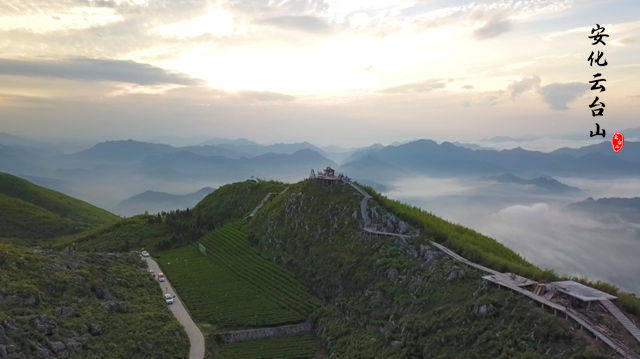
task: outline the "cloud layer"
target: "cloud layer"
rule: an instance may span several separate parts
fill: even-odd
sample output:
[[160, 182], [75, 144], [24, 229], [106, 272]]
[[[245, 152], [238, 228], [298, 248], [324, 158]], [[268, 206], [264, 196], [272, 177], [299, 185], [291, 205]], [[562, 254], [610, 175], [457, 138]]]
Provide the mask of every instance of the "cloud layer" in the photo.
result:
[[[391, 141], [404, 137], [490, 137], [497, 134], [516, 136], [550, 125], [556, 131], [584, 133], [585, 109], [575, 105], [583, 92], [578, 84], [591, 76], [585, 62], [589, 45], [584, 40], [589, 27], [581, 14], [607, 11], [613, 36], [607, 48], [607, 75], [612, 81], [607, 100], [610, 127], [633, 128], [640, 105], [633, 96], [640, 93], [638, 60], [640, 44], [636, 39], [640, 21], [627, 21], [634, 11], [635, 0], [622, 0], [611, 6], [597, 2], [579, 2], [563, 0], [518, 1], [487, 0], [483, 1], [429, 2], [409, 0], [375, 1], [306, 0], [276, 1], [230, 0], [208, 1], [138, 0], [5, 0], [0, 5], [0, 125], [4, 130], [25, 133], [49, 133], [47, 126], [57, 127], [63, 121], [82, 122], [85, 134], [116, 130], [106, 121], [115, 111], [128, 122], [119, 132], [131, 137], [131, 128], [154, 128], [167, 133], [217, 131], [252, 131], [259, 118], [267, 118], [272, 130], [255, 132], [256, 139], [290, 134], [292, 138], [313, 138], [319, 142]], [[157, 111], [166, 103], [172, 103], [171, 110]], [[334, 131], [343, 125], [351, 131]], [[73, 108], [85, 108], [83, 114]]]
[[84, 81], [110, 81], [130, 83], [142, 85], [175, 84], [180, 85], [195, 85], [202, 82], [186, 75], [172, 72], [146, 64], [129, 61], [83, 58], [60, 60], [22, 60], [0, 59], [0, 75], [5, 75], [35, 77], [51, 77]]

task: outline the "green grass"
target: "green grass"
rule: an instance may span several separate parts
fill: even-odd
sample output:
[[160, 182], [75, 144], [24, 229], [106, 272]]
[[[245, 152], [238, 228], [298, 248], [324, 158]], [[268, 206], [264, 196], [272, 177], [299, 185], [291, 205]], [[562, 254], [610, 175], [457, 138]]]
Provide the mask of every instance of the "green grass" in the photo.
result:
[[262, 200], [269, 192], [278, 193], [282, 191], [286, 188], [286, 184], [275, 181], [259, 181], [247, 180], [247, 181], [224, 185], [206, 197], [194, 207], [193, 212], [197, 227], [205, 227], [209, 229], [217, 228], [227, 222], [243, 218], [249, 214]]
[[[338, 358], [531, 358], [606, 357], [610, 352], [578, 329], [576, 325], [541, 309], [517, 294], [487, 285], [481, 278], [481, 273], [457, 262], [435, 249], [426, 257], [421, 253], [428, 241], [424, 236], [408, 241], [413, 251], [394, 238], [369, 236], [363, 233], [359, 208], [361, 197], [350, 187], [340, 184], [329, 186], [313, 181], [304, 181], [291, 186], [286, 194], [275, 198], [247, 224], [253, 242], [268, 256], [292, 273], [326, 303], [312, 314], [315, 330], [330, 356]], [[460, 240], [478, 241], [474, 246], [490, 248], [494, 256], [504, 255], [509, 261], [528, 267], [527, 263], [505, 247], [491, 243], [483, 244], [484, 239], [473, 239], [473, 232], [460, 232]], [[480, 314], [478, 310], [482, 306], [488, 308], [485, 314]]]
[[[90, 253], [67, 254], [63, 252], [35, 250], [0, 243], [0, 290], [3, 298], [0, 302], [0, 322], [6, 328], [3, 332], [16, 347], [16, 353], [9, 357], [24, 358], [44, 357], [38, 353], [34, 343], [44, 347], [45, 352], [51, 350], [50, 342], [68, 343], [72, 338], [86, 342], [85, 346], [76, 350], [67, 348], [55, 357], [87, 358], [184, 358], [188, 352], [188, 340], [180, 325], [166, 308], [160, 289], [137, 256]], [[34, 319], [42, 315], [55, 325], [51, 333], [43, 333], [34, 326]], [[109, 301], [126, 301], [126, 312], [109, 312], [101, 305]], [[99, 325], [99, 333], [89, 333], [88, 325]], [[58, 311], [61, 307], [71, 311], [69, 315], [60, 315]], [[11, 322], [20, 330], [8, 330], [7, 322]]]
[[624, 311], [640, 319], [640, 299], [633, 294], [627, 293], [608, 283], [600, 281], [591, 281], [585, 278], [564, 278], [558, 275], [551, 270], [543, 270], [528, 262], [515, 252], [493, 239], [468, 228], [451, 223], [417, 207], [408, 205], [382, 196], [370, 187], [363, 186], [372, 196], [374, 200], [388, 210], [394, 213], [409, 223], [421, 229], [425, 235], [438, 242], [443, 244], [469, 260], [479, 263], [502, 272], [510, 272], [517, 273], [523, 276], [545, 282], [567, 279], [572, 279], [619, 297], [617, 302]]
[[161, 222], [155, 221], [156, 216], [144, 215], [140, 215], [132, 217], [123, 219], [115, 223], [104, 225], [98, 228], [71, 237], [61, 238], [55, 242], [57, 247], [63, 247], [70, 244], [75, 243], [75, 247], [79, 250], [94, 251], [108, 251], [113, 252], [143, 249], [154, 249], [160, 243], [173, 240], [171, 228]]
[[65, 195], [61, 193], [38, 186], [18, 177], [0, 172], [0, 237], [11, 238], [30, 238], [37, 239], [48, 238], [80, 232], [99, 225], [115, 221], [118, 217], [104, 210], [77, 199]]
[[318, 304], [317, 300], [312, 296], [288, 274], [277, 266], [264, 258], [250, 246], [245, 234], [233, 224], [228, 224], [222, 228], [212, 231], [200, 241], [207, 249], [204, 256], [194, 244], [159, 253], [157, 256], [163, 269], [167, 274], [197, 322], [213, 324], [218, 328], [247, 328], [280, 325], [304, 321]]
[[543, 270], [530, 263], [513, 251], [492, 238], [483, 235], [473, 230], [460, 225], [451, 223], [420, 208], [389, 199], [381, 195], [370, 187], [363, 186], [372, 196], [377, 203], [419, 229], [429, 238], [443, 244], [469, 260], [479, 263], [502, 272], [514, 272], [535, 279], [543, 281], [557, 280], [558, 276], [550, 270]]
[[72, 233], [86, 227], [85, 224], [65, 218], [47, 210], [17, 198], [10, 197], [0, 194], [0, 236], [12, 238], [41, 238]]
[[309, 334], [296, 336], [272, 338], [257, 340], [233, 343], [222, 345], [219, 351], [219, 358], [224, 359], [293, 359], [312, 358], [318, 350], [318, 344], [315, 338]]

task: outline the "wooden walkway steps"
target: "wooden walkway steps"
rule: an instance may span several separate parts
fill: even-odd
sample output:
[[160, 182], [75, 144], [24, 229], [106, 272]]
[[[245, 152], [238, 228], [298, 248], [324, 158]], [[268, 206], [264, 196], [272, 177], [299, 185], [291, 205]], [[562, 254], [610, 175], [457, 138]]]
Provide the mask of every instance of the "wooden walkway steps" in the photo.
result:
[[600, 302], [629, 332], [639, 343], [640, 341], [640, 329], [626, 316], [622, 313], [616, 305], [609, 300], [601, 300]]
[[500, 275], [503, 274], [499, 272], [481, 265], [470, 261], [454, 252], [446, 247], [438, 243], [431, 241], [431, 244], [439, 249], [446, 254], [457, 260], [466, 264], [470, 266], [478, 269], [484, 272], [489, 273], [496, 275]]
[[640, 357], [629, 349], [623, 344], [613, 340], [603, 333], [595, 326], [588, 322], [582, 315], [575, 311], [546, 299], [527, 290], [511, 284], [509, 282], [499, 280], [499, 277], [488, 275], [482, 278], [486, 280], [512, 290], [540, 303], [544, 307], [552, 309], [554, 313], [559, 312], [564, 313], [566, 318], [570, 318], [579, 324], [583, 328], [591, 333], [598, 339], [620, 354], [623, 358], [632, 359], [640, 359]]
[[493, 274], [483, 276], [483, 279], [509, 289], [525, 296], [541, 304], [543, 308], [546, 307], [554, 311], [554, 314], [558, 312], [564, 313], [566, 318], [570, 318], [576, 322], [583, 328], [592, 333], [596, 338], [600, 340], [618, 353], [624, 358], [631, 359], [640, 359], [640, 357], [629, 349], [623, 344], [613, 340], [603, 333], [595, 326], [590, 323], [577, 312], [549, 300], [542, 296], [537, 295], [530, 291], [513, 284], [512, 281], [506, 280], [505, 274], [499, 272], [468, 260], [442, 245], [432, 241], [431, 244], [456, 260], [478, 269], [484, 272]]
[[406, 239], [413, 237], [410, 235], [395, 233], [379, 231], [371, 226], [371, 220], [367, 214], [368, 210], [368, 200], [372, 198], [372, 196], [355, 183], [351, 182], [346, 182], [350, 185], [358, 192], [363, 196], [361, 203], [361, 215], [364, 223], [363, 230], [368, 233], [376, 235], [380, 235], [391, 236]]
[[[441, 244], [431, 241], [431, 244], [449, 256], [460, 262], [491, 275], [483, 275], [483, 279], [514, 291], [527, 297], [541, 304], [543, 308], [546, 307], [554, 311], [554, 315], [558, 312], [564, 313], [566, 318], [570, 318], [601, 341], [618, 353], [624, 358], [629, 359], [640, 359], [640, 355], [633, 352], [622, 343], [609, 337], [579, 313], [569, 308], [556, 303], [544, 297], [522, 288], [514, 284], [512, 280], [508, 280], [508, 275], [468, 260]], [[367, 214], [367, 202], [372, 197], [355, 183], [349, 182], [350, 185], [364, 197], [361, 203], [361, 207], [362, 217], [365, 224], [363, 230], [368, 233], [408, 238], [412, 236], [394, 233], [380, 232], [370, 227], [371, 222]], [[632, 334], [637, 339], [640, 332], [626, 316], [621, 312], [609, 300], [604, 300], [600, 302], [609, 302], [614, 311], [619, 312], [620, 318], [604, 303], [603, 304]], [[635, 330], [633, 331], [623, 322], [624, 318]]]

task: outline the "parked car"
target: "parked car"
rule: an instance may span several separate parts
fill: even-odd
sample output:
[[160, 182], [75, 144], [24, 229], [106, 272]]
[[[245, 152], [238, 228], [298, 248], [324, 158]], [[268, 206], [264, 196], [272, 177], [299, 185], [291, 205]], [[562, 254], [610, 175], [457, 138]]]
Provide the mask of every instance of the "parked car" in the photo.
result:
[[141, 252], [141, 256], [144, 257], [150, 257], [150, 253], [149, 255], [148, 251], [144, 250]]
[[170, 305], [174, 303], [175, 299], [175, 295], [169, 293], [165, 293], [164, 298], [167, 305]]
[[165, 281], [165, 277], [163, 273], [161, 272], [159, 273], [158, 274], [158, 280], [159, 282], [163, 282]]

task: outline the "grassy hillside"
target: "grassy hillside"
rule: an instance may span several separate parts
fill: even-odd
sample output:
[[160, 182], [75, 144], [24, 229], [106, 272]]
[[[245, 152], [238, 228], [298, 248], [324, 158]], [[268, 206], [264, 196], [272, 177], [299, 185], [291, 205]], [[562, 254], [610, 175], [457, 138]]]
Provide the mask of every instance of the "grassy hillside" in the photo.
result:
[[[555, 358], [608, 356], [612, 354], [571, 323], [542, 310], [515, 294], [488, 286], [482, 281], [480, 272], [457, 263], [429, 245], [426, 236], [409, 241], [364, 235], [360, 228], [359, 206], [360, 198], [351, 187], [340, 184], [328, 186], [311, 181], [305, 181], [291, 186], [288, 192], [267, 204], [249, 224], [250, 238], [274, 261], [281, 264], [328, 304], [315, 313], [316, 333], [320, 336], [331, 356], [373, 358], [437, 357]], [[504, 248], [501, 253], [516, 262], [523, 260]]]
[[553, 272], [541, 270], [510, 249], [495, 240], [463, 226], [451, 223], [420, 208], [404, 204], [387, 198], [374, 191], [371, 187], [363, 186], [381, 206], [397, 215], [414, 226], [422, 230], [426, 236], [444, 244], [451, 249], [470, 260], [480, 263], [502, 272], [512, 272], [540, 280], [552, 280], [557, 278]]
[[279, 325], [300, 322], [305, 320], [317, 304], [316, 300], [310, 295], [288, 274], [269, 261], [260, 256], [257, 251], [250, 246], [243, 232], [230, 224], [212, 232], [199, 241], [206, 249], [206, 255], [202, 254], [195, 245], [183, 247], [160, 253], [156, 255], [163, 269], [171, 278], [173, 284], [198, 321], [213, 324], [219, 328], [232, 329]]
[[194, 218], [196, 222], [196, 226], [211, 229], [218, 227], [224, 223], [232, 220], [242, 218], [248, 215], [262, 200], [269, 193], [278, 193], [282, 191], [286, 188], [286, 184], [274, 181], [259, 181], [247, 180], [247, 181], [230, 184], [221, 187], [206, 197], [194, 207], [193, 212]]
[[106, 211], [58, 192], [35, 185], [23, 179], [4, 173], [0, 173], [0, 237], [11, 238], [48, 238], [80, 232], [99, 225], [117, 220], [118, 217]]
[[[156, 257], [190, 312], [201, 327], [205, 328], [209, 356], [218, 351], [222, 358], [294, 358], [309, 357], [302, 354], [317, 352], [317, 343], [313, 340], [304, 340], [298, 343], [294, 338], [285, 338], [229, 344], [221, 346], [216, 344], [216, 333], [231, 329], [247, 329], [305, 322], [320, 302], [291, 276], [273, 263], [260, 255], [249, 243], [246, 237], [237, 224], [229, 223], [221, 228], [213, 231], [194, 244], [158, 253]], [[200, 251], [199, 244], [205, 248], [205, 255]]]
[[57, 248], [61, 248], [73, 243], [76, 249], [90, 251], [125, 251], [145, 249], [157, 251], [182, 245], [198, 237], [200, 233], [192, 227], [192, 220], [190, 211], [173, 211], [173, 212], [154, 215], [140, 215], [128, 218], [73, 236], [59, 239], [55, 244]]
[[0, 244], [0, 354], [6, 353], [12, 358], [60, 357], [79, 358], [185, 358], [188, 351], [188, 341], [180, 326], [167, 309], [158, 286], [148, 274], [144, 265], [136, 256], [89, 253], [71, 253], [36, 250]]
[[[452, 260], [430, 245], [431, 240], [441, 242], [467, 258], [498, 270], [515, 272], [541, 280], [557, 279], [553, 272], [541, 270], [498, 242], [467, 228], [452, 224], [421, 210], [386, 198], [368, 189], [375, 199], [369, 202], [378, 217], [376, 226], [400, 228], [402, 220], [420, 231], [420, 236], [409, 240], [373, 236], [363, 233], [360, 211], [361, 195], [345, 184], [325, 185], [308, 180], [288, 186], [287, 192], [272, 197], [253, 218], [244, 219], [267, 193], [280, 193], [287, 187], [283, 183], [246, 181], [222, 187], [207, 197], [192, 210], [157, 216], [139, 216], [72, 238], [79, 249], [118, 251], [143, 248], [151, 249], [207, 337], [207, 356], [252, 357], [262, 349], [267, 357], [291, 357], [296, 350], [312, 352], [311, 342], [304, 340], [298, 346], [289, 338], [220, 345], [214, 340], [218, 331], [298, 322], [310, 318], [328, 356], [342, 358], [471, 357], [522, 358], [610, 357], [612, 353], [589, 336], [574, 323], [554, 316], [513, 293], [489, 286], [481, 279], [482, 273]], [[618, 292], [621, 307], [631, 314], [640, 312], [637, 297]], [[598, 288], [615, 292], [615, 288], [600, 282]], [[198, 250], [198, 242], [206, 246], [206, 256]]]
[[227, 185], [221, 187], [206, 197], [192, 210], [178, 210], [152, 215], [139, 215], [113, 222], [74, 236], [68, 236], [55, 242], [55, 247], [61, 248], [74, 242], [77, 249], [92, 251], [121, 251], [138, 250], [143, 248], [155, 251], [178, 247], [199, 238], [214, 228], [221, 227], [224, 223], [246, 217], [263, 199], [270, 192], [274, 193], [283, 191], [287, 186], [283, 183], [271, 181], [258, 181], [250, 180]]
[[[544, 282], [554, 281], [563, 279], [551, 270], [543, 270], [528, 262], [515, 252], [493, 239], [463, 226], [451, 223], [420, 208], [389, 199], [379, 194], [369, 187], [363, 186], [382, 207], [396, 214], [404, 220], [421, 229], [426, 236], [445, 245], [466, 258], [499, 271], [517, 273], [523, 276]], [[634, 295], [622, 291], [610, 284], [600, 281], [590, 281], [585, 278], [570, 278], [609, 293], [618, 297], [618, 304], [628, 313], [640, 319], [640, 299]]]

